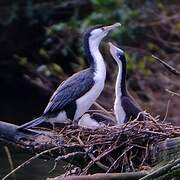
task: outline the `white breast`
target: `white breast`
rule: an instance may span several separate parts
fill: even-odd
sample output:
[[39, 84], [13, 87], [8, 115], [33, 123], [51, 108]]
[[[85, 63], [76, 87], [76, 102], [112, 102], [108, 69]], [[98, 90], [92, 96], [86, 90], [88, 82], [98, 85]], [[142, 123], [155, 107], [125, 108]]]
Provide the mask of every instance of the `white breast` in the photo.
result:
[[95, 66], [94, 79], [93, 77], [94, 82], [95, 82], [93, 87], [85, 94], [83, 96], [76, 100], [77, 108], [74, 118], [74, 120], [75, 120], [82, 116], [91, 106], [96, 100], [98, 98], [104, 87], [104, 84], [106, 76], [106, 67], [102, 56], [100, 52], [99, 51], [99, 41], [95, 41], [90, 39], [89, 42], [89, 43], [91, 54], [95, 62]]
[[98, 80], [100, 81], [95, 81], [95, 83], [93, 87], [85, 94], [83, 96], [76, 100], [77, 109], [75, 114], [74, 119], [75, 120], [82, 116], [91, 106], [96, 100], [98, 98], [104, 87], [104, 81]]
[[[91, 106], [96, 100], [98, 98], [104, 87], [104, 81], [102, 81], [102, 78], [95, 80], [94, 78], [95, 83], [93, 87], [86, 93], [78, 99], [76, 101], [76, 106], [77, 106], [74, 118], [74, 120], [76, 120], [84, 114]], [[67, 116], [65, 111], [61, 111], [58, 115], [57, 117], [53, 118], [49, 118], [46, 120], [52, 123], [56, 122], [57, 123], [63, 123], [67, 120]]]
[[95, 129], [102, 127], [97, 121], [91, 118], [89, 114], [84, 114], [80, 119], [78, 122], [78, 125], [84, 128]]
[[121, 88], [122, 72], [122, 64], [119, 60], [118, 65], [118, 73], [116, 81], [115, 91], [116, 97], [114, 104], [114, 111], [116, 118], [117, 124], [123, 124], [125, 120], [125, 116], [126, 116], [124, 109], [122, 108], [121, 99], [122, 94], [121, 92]]
[[[86, 93], [75, 101], [77, 106], [74, 118], [74, 120], [76, 120], [84, 114], [91, 106], [96, 100], [98, 98], [104, 87], [104, 84], [106, 76], [106, 69], [104, 61], [102, 56], [100, 52], [99, 51], [99, 44], [101, 40], [101, 38], [96, 40], [94, 40], [90, 38], [89, 43], [91, 54], [92, 55], [95, 62], [95, 69], [93, 81], [95, 82], [92, 88]], [[49, 121], [52, 122], [60, 122], [60, 123], [64, 122], [67, 118], [65, 111], [61, 111], [56, 118], [50, 118]]]
[[56, 117], [52, 118], [47, 118], [47, 122], [49, 122], [53, 124], [54, 123], [65, 123], [67, 121], [68, 123], [66, 112], [64, 111], [60, 111], [58, 115]]

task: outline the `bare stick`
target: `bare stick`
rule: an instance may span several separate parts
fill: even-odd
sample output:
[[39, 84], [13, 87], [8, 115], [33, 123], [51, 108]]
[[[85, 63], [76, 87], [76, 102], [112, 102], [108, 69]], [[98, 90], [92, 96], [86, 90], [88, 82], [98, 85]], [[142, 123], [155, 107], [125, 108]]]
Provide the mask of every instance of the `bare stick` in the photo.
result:
[[123, 144], [118, 145], [120, 146], [112, 147], [103, 153], [98, 156], [94, 159], [92, 159], [94, 160], [89, 162], [89, 163], [84, 170], [85, 171], [87, 171], [91, 166], [102, 158], [107, 155], [113, 151], [117, 149], [124, 144], [126, 143], [121, 143]]
[[114, 165], [115, 167], [116, 163], [121, 159], [119, 158], [122, 158], [125, 154], [126, 153], [131, 149], [134, 147], [133, 146], [128, 147], [118, 158], [117, 158], [107, 171], [106, 173], [110, 172]]
[[69, 153], [67, 154], [62, 156], [58, 156], [55, 160], [56, 162], [62, 160], [72, 159], [76, 157], [78, 157], [82, 155], [86, 155], [86, 152], [71, 152], [73, 153]]
[[180, 94], [172, 91], [168, 89], [166, 89], [167, 92], [173, 95], [175, 95], [179, 97], [180, 97]]
[[[4, 149], [7, 155], [8, 160], [10, 165], [10, 170], [12, 171], [14, 168], [12, 157], [8, 147], [6, 146], [4, 146]], [[16, 180], [16, 176], [17, 175], [13, 174], [13, 179]]]
[[166, 120], [169, 112], [169, 108], [171, 100], [171, 99], [173, 95], [171, 93], [171, 96], [168, 101], [167, 104], [166, 108], [166, 112], [164, 118], [162, 122], [164, 123]]
[[114, 115], [113, 117], [112, 114], [99, 104], [100, 103], [94, 102], [94, 105], [108, 115], [113, 119], [114, 119]]
[[152, 55], [153, 58], [157, 60], [162, 64], [171, 72], [176, 75], [180, 75], [180, 72], [173, 67], [168, 64], [159, 58], [154, 55]]
[[[87, 148], [84, 148], [85, 152], [89, 154], [88, 155], [91, 159], [92, 161], [91, 162], [95, 160], [96, 159], [92, 153], [89, 153]], [[106, 170], [109, 168], [103, 164], [102, 163], [98, 161], [98, 162], [95, 163], [101, 168], [105, 170]], [[86, 173], [89, 168], [88, 165], [83, 171], [81, 174], [84, 174], [82, 175], [86, 174]], [[78, 140], [81, 145], [85, 145], [84, 144], [80, 138], [79, 136], [78, 139]]]
[[149, 140], [148, 143], [146, 145], [145, 155], [142, 161], [140, 166], [143, 166], [145, 161], [147, 158], [149, 154], [148, 152], [149, 148]]

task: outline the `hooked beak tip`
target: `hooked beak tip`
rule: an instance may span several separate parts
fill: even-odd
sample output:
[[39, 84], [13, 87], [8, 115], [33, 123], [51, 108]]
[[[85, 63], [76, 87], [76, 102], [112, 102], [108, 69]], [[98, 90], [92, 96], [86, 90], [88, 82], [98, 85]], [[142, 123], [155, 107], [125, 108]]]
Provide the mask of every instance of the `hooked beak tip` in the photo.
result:
[[115, 28], [121, 26], [121, 25], [118, 21], [117, 23], [107, 26], [104, 27], [105, 32], [106, 31], [110, 31]]
[[116, 27], [121, 26], [121, 23], [118, 22], [113, 25]]

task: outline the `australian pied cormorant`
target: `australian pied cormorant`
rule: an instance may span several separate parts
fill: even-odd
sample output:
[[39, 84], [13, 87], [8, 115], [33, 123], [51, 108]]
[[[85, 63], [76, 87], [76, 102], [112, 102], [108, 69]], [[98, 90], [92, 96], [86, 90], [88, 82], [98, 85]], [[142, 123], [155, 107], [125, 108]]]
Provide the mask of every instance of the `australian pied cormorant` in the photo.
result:
[[[115, 94], [114, 111], [116, 118], [117, 124], [122, 124], [128, 121], [128, 120], [132, 119], [132, 120], [136, 118], [140, 112], [142, 112], [141, 108], [140, 108], [129, 94], [126, 88], [126, 58], [124, 52], [111, 43], [109, 43], [110, 51], [110, 53], [118, 65], [118, 73], [116, 81], [115, 90]], [[143, 120], [143, 115], [139, 115], [139, 120]]]
[[108, 33], [108, 32], [117, 27], [120, 26], [120, 23], [116, 23], [109, 26], [97, 26], [92, 28], [85, 33], [84, 38], [84, 46], [85, 52], [90, 64], [90, 67], [75, 74], [67, 79], [66, 81], [62, 82], [52, 96], [48, 104], [43, 113], [40, 117], [25, 124], [19, 127], [19, 129], [24, 129], [31, 128], [40, 124], [43, 122], [58, 123], [64, 123], [68, 119], [72, 120], [76, 120], [84, 114], [96, 100], [104, 88], [104, 84], [106, 76], [106, 69], [105, 65], [104, 60], [99, 50], [99, 45], [101, 41]]

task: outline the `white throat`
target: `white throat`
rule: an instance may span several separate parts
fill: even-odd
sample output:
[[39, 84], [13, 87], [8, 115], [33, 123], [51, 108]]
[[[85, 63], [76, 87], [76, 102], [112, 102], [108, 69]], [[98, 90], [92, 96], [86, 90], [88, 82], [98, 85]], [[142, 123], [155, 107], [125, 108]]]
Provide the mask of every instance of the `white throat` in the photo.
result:
[[122, 73], [122, 63], [119, 61], [117, 62], [118, 66], [118, 74], [116, 79], [115, 92], [116, 98], [119, 97], [117, 98], [121, 98], [122, 94], [121, 89]]
[[117, 123], [119, 124], [123, 124], [125, 120], [125, 113], [123, 108], [122, 107], [121, 100], [122, 94], [121, 89], [122, 73], [122, 63], [119, 61], [117, 61], [118, 67], [118, 73], [116, 81], [115, 90], [115, 97], [116, 95], [114, 105], [114, 111], [116, 118]]
[[75, 114], [74, 119], [77, 119], [83, 115], [91, 106], [94, 103], [101, 93], [104, 87], [104, 85], [106, 74], [106, 69], [104, 61], [102, 56], [100, 52], [99, 53], [99, 48], [98, 48], [100, 41], [89, 40], [89, 44], [90, 52], [95, 62], [95, 71], [93, 79], [95, 82], [93, 86], [90, 90], [77, 100], [76, 101], [77, 106], [77, 110]]
[[95, 64], [95, 75], [94, 79], [97, 80], [99, 80], [103, 82], [105, 81], [106, 73], [106, 66], [103, 58], [99, 50], [99, 48], [100, 40], [98, 39], [99, 40], [94, 40], [90, 38], [89, 41], [89, 46], [90, 52], [94, 60]]

